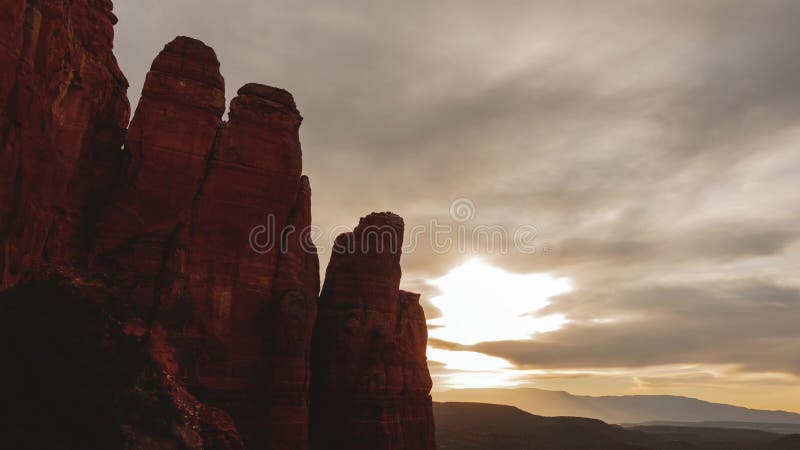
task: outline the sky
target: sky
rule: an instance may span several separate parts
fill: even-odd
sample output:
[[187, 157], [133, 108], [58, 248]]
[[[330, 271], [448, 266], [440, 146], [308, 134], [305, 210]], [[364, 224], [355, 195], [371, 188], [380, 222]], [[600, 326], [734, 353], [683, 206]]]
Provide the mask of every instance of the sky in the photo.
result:
[[311, 179], [314, 215], [323, 266], [328, 260], [331, 236], [355, 225], [359, 217], [373, 211], [391, 210], [405, 217], [409, 245], [403, 258], [404, 288], [422, 293], [430, 334], [428, 354], [436, 391], [462, 387], [539, 387], [586, 395], [675, 394], [751, 407], [800, 411], [800, 192], [797, 181], [800, 176], [800, 2], [788, 0], [552, 1], [390, 1], [118, 0], [115, 52], [131, 84], [129, 95], [135, 106], [151, 60], [176, 34], [195, 37], [214, 47], [221, 62], [229, 100], [245, 82], [260, 82], [292, 91], [304, 119], [301, 131], [305, 172]]

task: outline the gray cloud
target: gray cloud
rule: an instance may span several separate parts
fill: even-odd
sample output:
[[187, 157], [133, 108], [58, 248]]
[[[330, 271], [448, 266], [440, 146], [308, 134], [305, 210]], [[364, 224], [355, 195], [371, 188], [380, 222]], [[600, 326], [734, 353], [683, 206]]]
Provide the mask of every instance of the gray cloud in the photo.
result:
[[558, 368], [597, 368], [646, 366], [682, 363], [689, 364], [735, 364], [744, 370], [800, 373], [800, 360], [795, 352], [800, 346], [797, 325], [800, 321], [800, 290], [761, 279], [744, 279], [687, 284], [647, 284], [627, 288], [609, 287], [579, 292], [557, 299], [550, 309], [566, 313], [573, 319], [573, 323], [558, 331], [550, 333], [532, 342], [501, 342], [478, 344], [471, 349], [507, 358], [523, 366]]

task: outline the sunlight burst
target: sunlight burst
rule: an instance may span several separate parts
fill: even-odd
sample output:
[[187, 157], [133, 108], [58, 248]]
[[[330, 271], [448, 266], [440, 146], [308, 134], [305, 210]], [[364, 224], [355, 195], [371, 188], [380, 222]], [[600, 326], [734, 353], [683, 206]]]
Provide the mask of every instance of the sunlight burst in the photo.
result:
[[570, 279], [554, 277], [548, 274], [514, 274], [489, 265], [475, 258], [453, 269], [448, 274], [429, 282], [441, 290], [442, 294], [431, 299], [431, 303], [442, 312], [442, 316], [428, 321], [431, 338], [468, 345], [484, 342], [510, 340], [530, 340], [534, 334], [558, 330], [567, 323], [566, 316], [559, 314], [539, 316], [538, 312], [548, 305], [550, 297], [572, 291]]
[[427, 347], [427, 357], [431, 360], [439, 362], [444, 364], [446, 369], [453, 370], [476, 371], [488, 371], [506, 369], [513, 367], [508, 360], [487, 355], [481, 353], [466, 351], [454, 351]]

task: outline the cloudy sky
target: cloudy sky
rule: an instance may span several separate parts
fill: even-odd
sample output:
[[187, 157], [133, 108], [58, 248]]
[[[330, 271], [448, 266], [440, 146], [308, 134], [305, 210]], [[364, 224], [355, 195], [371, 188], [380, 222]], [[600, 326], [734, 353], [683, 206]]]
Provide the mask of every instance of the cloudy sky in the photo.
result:
[[[291, 90], [305, 119], [301, 130], [305, 172], [311, 177], [315, 223], [325, 230], [351, 228], [366, 212], [391, 210], [405, 216], [408, 229], [422, 230], [404, 258], [404, 287], [423, 292], [432, 337], [429, 352], [437, 390], [468, 386], [529, 386], [588, 394], [677, 394], [754, 407], [800, 411], [800, 190], [800, 2], [788, 0], [538, 1], [385, 1], [138, 0], [117, 2], [116, 54], [131, 83], [130, 96], [135, 105], [150, 61], [176, 34], [194, 36], [217, 49], [229, 97], [247, 81], [270, 84]], [[507, 245], [474, 245], [474, 232], [489, 229], [506, 233]], [[449, 227], [454, 246], [430, 245], [433, 227]], [[323, 233], [318, 241], [324, 252], [329, 238]]]

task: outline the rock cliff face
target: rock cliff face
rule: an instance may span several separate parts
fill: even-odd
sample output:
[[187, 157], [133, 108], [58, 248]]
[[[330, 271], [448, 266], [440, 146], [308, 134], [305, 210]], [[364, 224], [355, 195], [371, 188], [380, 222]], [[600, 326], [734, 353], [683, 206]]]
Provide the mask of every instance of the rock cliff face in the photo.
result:
[[120, 278], [115, 281], [129, 288], [131, 299], [149, 312], [157, 294], [167, 297], [180, 267], [180, 259], [185, 259], [192, 219], [192, 204], [206, 173], [206, 168], [225, 106], [224, 83], [214, 51], [200, 42], [187, 38], [177, 38], [166, 46], [155, 60], [147, 76], [140, 101], [125, 140], [126, 167], [116, 186], [110, 202], [99, 218], [92, 246], [92, 265], [104, 269]]
[[314, 334], [312, 361], [312, 436], [314, 449], [363, 449], [416, 450], [435, 449], [430, 392], [431, 382], [425, 358], [427, 331], [423, 312], [419, 304], [419, 295], [400, 290], [400, 261], [403, 233], [403, 220], [392, 213], [374, 213], [362, 219], [354, 231], [338, 236], [328, 269], [319, 304], [319, 317]]
[[120, 150], [129, 116], [129, 106], [126, 94], [128, 83], [120, 71], [112, 51], [113, 27], [117, 19], [111, 12], [111, 2], [95, 0], [47, 1], [1, 0], [0, 5], [0, 103], [3, 109], [0, 121], [0, 286], [12, 285], [30, 268], [42, 261], [73, 263], [85, 256], [92, 223], [110, 184], [116, 178], [122, 155]]
[[[228, 122], [220, 122], [224, 109], [224, 83], [214, 51], [197, 40], [181, 36], [166, 46], [152, 65], [124, 145], [130, 157], [125, 173], [98, 223], [92, 249], [91, 268], [110, 274], [117, 286], [126, 286], [130, 303], [139, 309], [145, 331], [157, 326], [164, 334], [160, 350], [167, 365], [206, 401], [229, 408], [252, 441], [287, 448], [308, 434], [309, 351], [319, 285], [319, 268], [315, 249], [299, 231], [310, 226], [310, 186], [307, 178], [301, 176], [300, 116], [289, 92], [257, 84], [246, 84], [231, 103]], [[280, 236], [290, 223], [297, 232]]]
[[[399, 291], [402, 219], [391, 214], [371, 215], [346, 239], [368, 243], [367, 225], [388, 226], [395, 235], [376, 235], [377, 243], [396, 244], [390, 251], [342, 252], [332, 259], [321, 317], [316, 318], [320, 284], [317, 251], [310, 239], [311, 191], [308, 178], [303, 176], [299, 129], [302, 119], [289, 92], [257, 83], [244, 85], [230, 104], [228, 121], [221, 120], [225, 110], [225, 85], [214, 50], [199, 41], [181, 36], [165, 46], [148, 72], [139, 104], [128, 129], [127, 82], [119, 70], [112, 51], [114, 17], [110, 0], [0, 0], [0, 103], [0, 286], [11, 300], [30, 297], [41, 286], [58, 285], [51, 295], [76, 304], [90, 304], [104, 330], [95, 335], [142, 356], [127, 376], [151, 379], [146, 388], [128, 380], [120, 389], [97, 396], [99, 400], [136, 388], [178, 407], [155, 432], [128, 416], [115, 416], [123, 437], [114, 434], [106, 447], [153, 448], [309, 450], [316, 449], [433, 449], [430, 383], [425, 356], [426, 332], [424, 316], [416, 295]], [[308, 441], [318, 432], [347, 447]], [[310, 432], [311, 402], [320, 402], [314, 413], [322, 425]], [[329, 419], [345, 427], [337, 431], [327, 425]], [[347, 413], [334, 417], [338, 401]], [[59, 329], [64, 335], [73, 332], [67, 324]], [[312, 376], [312, 354], [319, 373]]]

